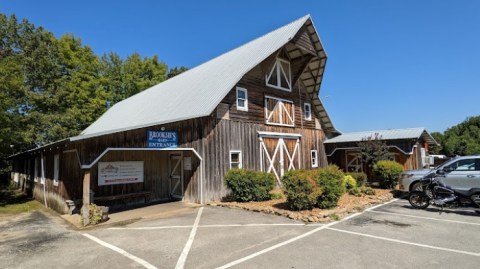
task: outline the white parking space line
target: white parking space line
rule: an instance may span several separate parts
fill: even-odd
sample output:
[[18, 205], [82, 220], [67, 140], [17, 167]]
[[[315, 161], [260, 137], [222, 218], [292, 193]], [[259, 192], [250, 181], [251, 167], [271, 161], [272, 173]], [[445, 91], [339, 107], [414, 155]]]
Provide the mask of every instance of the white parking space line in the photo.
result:
[[126, 251], [108, 243], [99, 239], [98, 238], [88, 234], [82, 233], [82, 235], [101, 245], [114, 251], [138, 263], [148, 269], [156, 269], [158, 268], [154, 266], [142, 259], [131, 254]]
[[[284, 223], [264, 224], [260, 223], [256, 224], [254, 223], [252, 224], [221, 224], [215, 225], [217, 224], [209, 225], [198, 225], [198, 228], [211, 228], [234, 227], [253, 227], [272, 226], [276, 227], [287, 226], [322, 226], [326, 224], [318, 224], [290, 223]], [[150, 230], [165, 229], [188, 228], [193, 228], [192, 224], [187, 226], [163, 226], [141, 227], [117, 227], [107, 228], [110, 230]]]
[[193, 226], [187, 242], [178, 260], [175, 268], [178, 269], [183, 269], [185, 265], [186, 259], [193, 243], [197, 230], [200, 219], [202, 213], [204, 208], [202, 207], [201, 207], [198, 212], [196, 219]]
[[469, 255], [474, 256], [480, 257], [480, 253], [477, 253], [465, 251], [446, 248], [428, 245], [424, 244], [420, 244], [406, 241], [394, 239], [366, 234], [355, 232], [344, 230], [333, 228], [326, 228], [326, 229], [343, 233], [366, 237], [392, 242], [409, 245], [426, 248], [445, 251], [450, 252]]
[[252, 254], [243, 258], [239, 259], [217, 268], [218, 269], [222, 269], [231, 267], [244, 262], [271, 251], [306, 237], [324, 229], [325, 229], [342, 222], [358, 216], [370, 210], [375, 209], [388, 204], [398, 201], [400, 199], [393, 199], [389, 201], [378, 205], [377, 205], [366, 210], [365, 211], [353, 214], [341, 220], [337, 221], [324, 225], [306, 233], [290, 239], [260, 251]]
[[362, 213], [356, 213], [354, 214], [349, 216], [339, 221], [333, 222], [317, 228], [308, 232], [295, 237], [288, 240], [275, 245], [245, 257], [234, 261], [222, 266], [217, 268], [218, 269], [230, 268], [231, 267], [244, 262], [251, 259], [286, 245], [313, 234], [319, 231], [339, 223], [341, 222], [357, 216], [361, 214]]
[[406, 217], [421, 219], [436, 221], [445, 222], [462, 224], [471, 225], [480, 226], [480, 223], [476, 223], [460, 221], [452, 220], [442, 219], [427, 217], [418, 216], [406, 214], [395, 213], [380, 211], [370, 210], [372, 211], [368, 211], [372, 213], [383, 214], [392, 215]]
[[396, 198], [384, 203], [376, 205], [365, 210], [366, 211], [368, 211], [366, 212], [374, 210], [382, 206], [392, 203], [399, 201], [401, 199]]

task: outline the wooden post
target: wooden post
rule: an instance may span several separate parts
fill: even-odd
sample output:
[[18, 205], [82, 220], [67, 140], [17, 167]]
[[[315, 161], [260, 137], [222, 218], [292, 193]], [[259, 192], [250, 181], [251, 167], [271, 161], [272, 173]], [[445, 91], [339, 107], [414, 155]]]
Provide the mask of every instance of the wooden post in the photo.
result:
[[90, 194], [90, 170], [84, 170], [83, 187], [83, 195], [82, 204], [83, 202], [82, 209], [82, 216], [84, 225], [88, 225], [89, 223], [89, 214]]

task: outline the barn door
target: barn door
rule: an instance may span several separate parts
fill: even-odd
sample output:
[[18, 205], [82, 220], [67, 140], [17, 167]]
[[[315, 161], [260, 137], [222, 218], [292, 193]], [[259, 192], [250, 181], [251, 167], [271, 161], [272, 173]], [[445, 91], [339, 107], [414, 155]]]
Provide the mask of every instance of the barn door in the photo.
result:
[[280, 180], [286, 171], [300, 168], [300, 151], [299, 147], [300, 141], [300, 137], [260, 137], [261, 157], [261, 166], [263, 171], [274, 174], [280, 186], [281, 184]]
[[361, 153], [357, 151], [346, 151], [346, 171], [351, 172], [362, 172], [363, 170], [363, 164], [361, 156]]
[[169, 158], [170, 183], [170, 195], [172, 198], [179, 199], [183, 199], [183, 161], [182, 154], [180, 153], [170, 153]]
[[290, 126], [294, 126], [294, 107], [293, 102], [286, 100], [276, 98], [272, 97], [265, 97], [265, 116], [267, 124], [275, 125]]

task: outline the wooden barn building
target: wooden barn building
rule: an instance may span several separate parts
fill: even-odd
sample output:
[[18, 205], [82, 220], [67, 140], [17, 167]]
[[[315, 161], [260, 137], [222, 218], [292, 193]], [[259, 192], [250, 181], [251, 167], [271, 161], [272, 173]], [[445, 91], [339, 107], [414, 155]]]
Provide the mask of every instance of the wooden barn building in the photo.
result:
[[391, 159], [403, 165], [405, 170], [409, 170], [420, 169], [429, 166], [433, 159], [429, 157], [428, 147], [438, 145], [434, 138], [429, 134], [425, 128], [421, 128], [394, 129], [386, 130], [368, 131], [345, 133], [327, 140], [324, 142], [329, 163], [335, 164], [347, 172], [365, 172], [370, 175], [369, 168], [362, 160], [358, 143], [370, 139], [377, 139], [385, 142], [391, 154]]
[[86, 205], [92, 202], [100, 204], [107, 201], [126, 200], [132, 203], [147, 201], [155, 202], [177, 199], [199, 203], [220, 199], [227, 193], [223, 181], [224, 173], [232, 167], [240, 167], [271, 172], [279, 179], [288, 170], [302, 168], [307, 169], [326, 166], [327, 158], [323, 142], [329, 137], [339, 134], [335, 129], [319, 97], [319, 91], [326, 64], [327, 56], [310, 17], [307, 15], [282, 27], [181, 74], [137, 94], [114, 105], [79, 135], [10, 157], [13, 162], [12, 178], [25, 190], [41, 201], [60, 212], [66, 212], [66, 200], [81, 202]]

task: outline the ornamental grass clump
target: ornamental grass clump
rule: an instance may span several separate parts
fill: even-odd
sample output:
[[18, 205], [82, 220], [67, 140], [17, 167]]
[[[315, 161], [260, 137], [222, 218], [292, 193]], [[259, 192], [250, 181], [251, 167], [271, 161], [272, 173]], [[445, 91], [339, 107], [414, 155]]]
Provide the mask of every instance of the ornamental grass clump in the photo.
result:
[[227, 186], [231, 191], [230, 196], [233, 200], [241, 202], [258, 201], [262, 201], [269, 200], [271, 196], [270, 193], [275, 186], [275, 178], [272, 174], [263, 172], [259, 172], [245, 169], [234, 168], [229, 170], [225, 175], [225, 182]]

